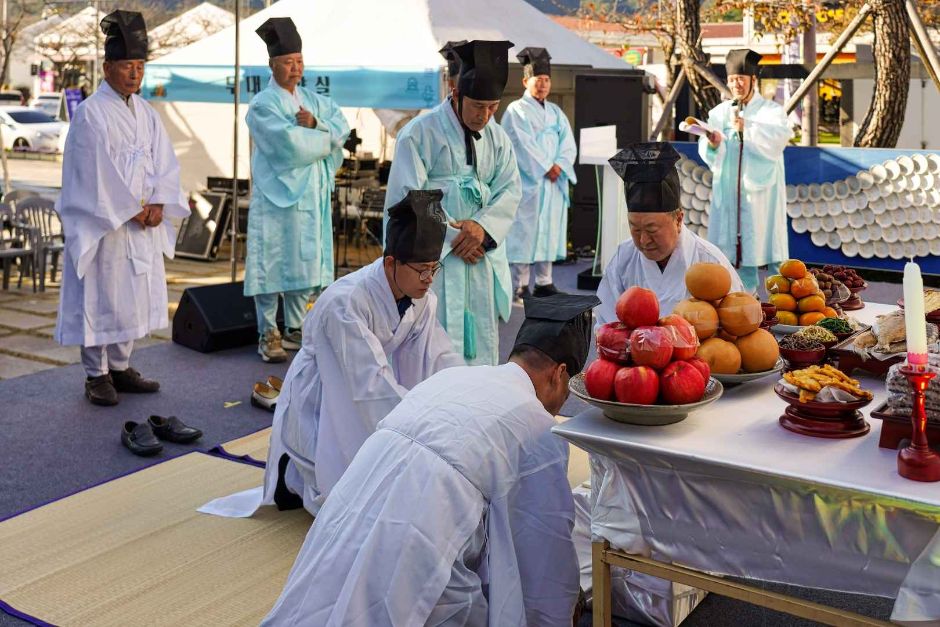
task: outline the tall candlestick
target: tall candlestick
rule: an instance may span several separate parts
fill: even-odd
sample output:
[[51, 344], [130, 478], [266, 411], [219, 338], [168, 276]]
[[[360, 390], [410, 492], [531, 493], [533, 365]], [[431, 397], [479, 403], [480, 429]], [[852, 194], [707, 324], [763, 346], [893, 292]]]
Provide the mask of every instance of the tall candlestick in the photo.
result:
[[927, 350], [925, 308], [923, 289], [923, 283], [919, 266], [912, 262], [905, 263], [903, 282], [903, 290], [907, 351], [908, 363], [913, 366], [924, 366], [928, 363]]

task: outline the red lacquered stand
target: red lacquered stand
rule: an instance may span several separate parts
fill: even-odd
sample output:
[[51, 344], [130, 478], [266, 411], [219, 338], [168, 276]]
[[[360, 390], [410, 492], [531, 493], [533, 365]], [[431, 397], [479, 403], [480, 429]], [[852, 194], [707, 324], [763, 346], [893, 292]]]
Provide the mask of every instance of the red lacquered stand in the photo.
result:
[[899, 370], [908, 380], [913, 392], [913, 407], [912, 414], [913, 432], [911, 444], [899, 452], [897, 465], [899, 474], [907, 479], [925, 482], [933, 482], [940, 481], [940, 456], [928, 447], [926, 432], [925, 392], [930, 380], [935, 377], [935, 373], [927, 370], [914, 367], [907, 364]]

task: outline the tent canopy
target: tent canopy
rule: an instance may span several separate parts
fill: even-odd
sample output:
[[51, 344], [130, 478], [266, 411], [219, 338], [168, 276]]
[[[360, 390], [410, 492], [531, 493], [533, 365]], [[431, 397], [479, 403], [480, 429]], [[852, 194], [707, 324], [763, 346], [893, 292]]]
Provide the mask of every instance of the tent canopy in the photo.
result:
[[[239, 60], [244, 67], [243, 94], [247, 99], [263, 86], [270, 74], [265, 44], [253, 31], [269, 17], [292, 17], [303, 40], [307, 86], [329, 94], [343, 106], [414, 109], [425, 108], [440, 100], [440, 70], [444, 63], [437, 51], [445, 41], [462, 39], [507, 39], [515, 43], [509, 59], [515, 64], [515, 52], [527, 46], [543, 46], [551, 52], [553, 64], [619, 70], [629, 66], [555, 22], [523, 0], [402, 0], [282, 0], [242, 21]], [[159, 59], [159, 63], [150, 64], [144, 92], [147, 97], [159, 100], [218, 102], [231, 101], [234, 58], [234, 26]]]

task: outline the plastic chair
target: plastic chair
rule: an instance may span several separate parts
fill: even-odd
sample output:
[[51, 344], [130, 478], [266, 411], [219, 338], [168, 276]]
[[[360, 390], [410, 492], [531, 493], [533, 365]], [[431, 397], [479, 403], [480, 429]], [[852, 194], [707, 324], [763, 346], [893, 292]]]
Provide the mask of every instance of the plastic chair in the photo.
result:
[[33, 245], [35, 239], [33, 230], [18, 221], [9, 205], [2, 203], [0, 207], [0, 262], [3, 268], [2, 289], [8, 290], [13, 263], [19, 262], [20, 266], [17, 287], [21, 287], [24, 274], [27, 267], [33, 280], [33, 291], [36, 292], [35, 271], [35, 257]]
[[45, 280], [47, 264], [47, 259], [51, 254], [52, 264], [50, 280], [55, 281], [59, 257], [64, 250], [64, 237], [60, 220], [55, 210], [53, 201], [39, 196], [31, 196], [18, 201], [15, 207], [16, 219], [21, 223], [28, 225], [32, 229], [36, 267], [38, 274], [40, 291], [45, 291]]

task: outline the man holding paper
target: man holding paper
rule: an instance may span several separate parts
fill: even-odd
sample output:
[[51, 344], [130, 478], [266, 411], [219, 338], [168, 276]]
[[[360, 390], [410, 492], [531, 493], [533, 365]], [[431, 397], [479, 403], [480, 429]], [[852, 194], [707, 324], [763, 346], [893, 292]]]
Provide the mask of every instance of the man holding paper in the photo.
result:
[[726, 63], [728, 81], [734, 100], [723, 102], [709, 112], [707, 124], [710, 129], [707, 134], [699, 139], [699, 154], [714, 173], [708, 235], [708, 241], [718, 246], [727, 257], [732, 260], [747, 290], [756, 291], [759, 285], [758, 266], [778, 264], [789, 257], [786, 218], [786, 197], [783, 152], [792, 135], [784, 108], [772, 101], [763, 99], [758, 92], [758, 64], [762, 57], [751, 50], [739, 49], [728, 52]]

